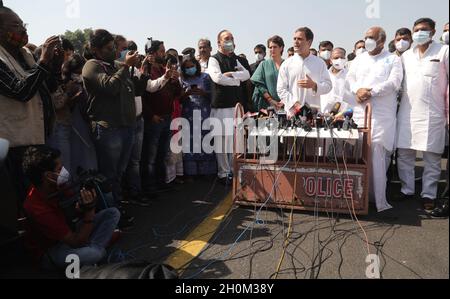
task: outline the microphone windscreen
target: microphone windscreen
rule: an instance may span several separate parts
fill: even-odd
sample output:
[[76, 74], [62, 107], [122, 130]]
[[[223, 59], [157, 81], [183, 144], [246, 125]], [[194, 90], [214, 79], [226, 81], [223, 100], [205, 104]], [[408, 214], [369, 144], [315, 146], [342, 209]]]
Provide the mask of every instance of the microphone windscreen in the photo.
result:
[[342, 103], [338, 102], [333, 106], [333, 108], [330, 112], [330, 114], [334, 115], [338, 114], [341, 108], [341, 104]]
[[344, 117], [348, 117], [349, 119], [353, 118], [354, 113], [353, 109], [349, 108], [351, 109], [349, 109], [344, 113]]

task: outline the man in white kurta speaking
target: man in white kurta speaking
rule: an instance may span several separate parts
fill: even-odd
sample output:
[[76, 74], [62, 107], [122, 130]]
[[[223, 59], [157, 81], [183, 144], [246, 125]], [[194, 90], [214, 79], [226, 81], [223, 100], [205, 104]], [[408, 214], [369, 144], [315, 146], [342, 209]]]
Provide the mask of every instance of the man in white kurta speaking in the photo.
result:
[[295, 32], [294, 39], [294, 48], [295, 54], [284, 62], [280, 68], [277, 89], [278, 94], [289, 116], [293, 115], [296, 108], [301, 107], [307, 104], [314, 108], [320, 109], [321, 103], [320, 96], [328, 93], [332, 90], [332, 85], [326, 64], [323, 59], [310, 54], [310, 49], [314, 39], [314, 34], [309, 28], [305, 27], [299, 29]]
[[435, 28], [436, 24], [433, 20], [425, 18], [415, 21], [413, 39], [416, 45], [404, 54], [402, 58], [405, 71], [405, 77], [403, 89], [403, 95], [398, 116], [398, 163], [399, 175], [402, 182], [402, 197], [412, 197], [415, 193], [415, 163], [418, 150], [422, 152], [425, 164], [423, 176], [423, 183], [421, 196], [426, 210], [434, 209], [434, 202], [437, 196], [438, 184], [441, 173], [441, 159], [445, 146], [445, 127], [446, 123], [445, 106], [447, 89], [449, 82], [449, 47], [433, 41], [432, 39], [436, 32]]
[[382, 212], [393, 208], [389, 204], [386, 197], [387, 171], [390, 161], [391, 154], [394, 149], [394, 143], [396, 131], [397, 94], [401, 86], [403, 78], [403, 69], [401, 61], [399, 57], [395, 55], [391, 55], [388, 51], [384, 49], [386, 41], [386, 33], [381, 27], [373, 27], [366, 32], [366, 46], [367, 52], [360, 55], [354, 60], [350, 68], [347, 78], [348, 85], [352, 93], [355, 97], [354, 108], [355, 113], [354, 117], [360, 127], [364, 126], [364, 111], [368, 102], [372, 105], [372, 142], [371, 151], [372, 157], [371, 194], [371, 198], [375, 200], [378, 212]]

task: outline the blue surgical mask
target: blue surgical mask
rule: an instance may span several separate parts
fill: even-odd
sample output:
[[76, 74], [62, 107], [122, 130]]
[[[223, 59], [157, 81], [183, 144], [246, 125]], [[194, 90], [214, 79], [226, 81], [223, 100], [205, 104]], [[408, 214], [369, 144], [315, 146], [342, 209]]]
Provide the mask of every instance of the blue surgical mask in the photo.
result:
[[416, 32], [413, 35], [413, 41], [419, 45], [423, 45], [431, 41], [431, 31], [421, 31], [423, 30]]
[[187, 68], [185, 71], [186, 75], [190, 76], [194, 76], [197, 72], [197, 68], [194, 66], [195, 67]]
[[128, 54], [128, 50], [125, 50], [121, 52], [120, 55], [119, 59], [118, 60], [123, 62], [123, 60], [124, 62], [127, 54]]

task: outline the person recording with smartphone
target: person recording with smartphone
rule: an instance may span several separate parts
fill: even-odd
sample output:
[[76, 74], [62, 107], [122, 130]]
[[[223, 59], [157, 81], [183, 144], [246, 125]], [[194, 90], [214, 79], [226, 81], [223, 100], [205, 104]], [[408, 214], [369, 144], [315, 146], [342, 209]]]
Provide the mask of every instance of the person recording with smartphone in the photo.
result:
[[164, 169], [164, 165], [156, 163], [158, 160], [161, 164], [170, 148], [170, 126], [172, 118], [173, 106], [174, 100], [181, 95], [182, 91], [178, 69], [178, 62], [176, 57], [166, 55], [164, 42], [156, 40], [150, 40], [146, 46], [146, 52], [147, 56], [142, 67], [144, 74], [147, 74], [149, 78], [146, 91], [143, 95], [143, 112], [145, 125], [144, 134], [144, 141], [142, 154], [143, 180], [145, 183], [143, 187], [145, 194], [151, 196], [157, 191], [165, 186], [165, 182], [157, 182], [156, 177], [156, 169]]
[[36, 60], [32, 54], [26, 47], [29, 38], [27, 26], [16, 12], [0, 4], [0, 131], [0, 136], [10, 142], [10, 149], [5, 163], [7, 171], [13, 183], [17, 202], [21, 202], [25, 199], [27, 187], [20, 167], [23, 154], [27, 146], [45, 144], [46, 140], [50, 135], [54, 120], [54, 110], [50, 93], [47, 87], [47, 82], [52, 75], [52, 68], [55, 58], [56, 49], [60, 44], [59, 36], [53, 36], [47, 39], [41, 48], [40, 54]]
[[89, 43], [90, 51], [94, 59], [87, 61], [83, 68], [82, 75], [88, 98], [89, 107], [87, 112], [89, 117], [92, 133], [95, 139], [94, 143], [97, 155], [100, 173], [114, 182], [113, 187], [114, 205], [121, 210], [122, 216], [120, 227], [124, 228], [129, 226], [133, 221], [133, 217], [126, 216], [126, 211], [120, 208], [123, 200], [121, 186], [121, 181], [131, 155], [132, 147], [135, 137], [136, 111], [135, 99], [136, 93], [134, 78], [130, 73], [130, 68], [136, 65], [139, 58], [139, 52], [130, 52], [126, 54], [124, 62], [116, 61], [117, 57], [113, 35], [105, 30], [99, 29], [94, 31]]

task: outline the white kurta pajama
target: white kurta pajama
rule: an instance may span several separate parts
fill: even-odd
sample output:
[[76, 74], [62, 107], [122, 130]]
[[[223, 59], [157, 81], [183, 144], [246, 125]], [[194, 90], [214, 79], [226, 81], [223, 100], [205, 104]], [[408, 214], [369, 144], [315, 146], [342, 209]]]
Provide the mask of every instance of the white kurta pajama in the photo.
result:
[[[297, 54], [284, 61], [284, 62], [280, 68], [277, 86], [277, 92], [282, 103], [285, 103], [285, 110], [288, 111], [298, 102], [303, 106], [307, 103], [311, 106], [320, 109], [321, 107], [321, 96], [329, 93], [332, 88], [332, 84], [327, 67], [323, 59], [310, 55], [304, 59]], [[298, 81], [306, 79], [307, 74], [317, 85], [317, 91], [310, 89], [305, 89], [298, 86]]]
[[[332, 90], [328, 93], [321, 96], [321, 112], [325, 113], [329, 113], [334, 107], [336, 103], [341, 103], [340, 111], [345, 111], [348, 107], [347, 103], [346, 105], [345, 99], [351, 96], [350, 92], [347, 87], [346, 78], [348, 73], [348, 69], [344, 68], [335, 74], [332, 71], [333, 67], [329, 69], [329, 74], [332, 84]], [[325, 154], [331, 154], [332, 157], [336, 154], [332, 148], [330, 153], [330, 148], [333, 143], [333, 140], [325, 140]], [[335, 142], [336, 147], [335, 149], [337, 157], [343, 157], [343, 143], [339, 142]], [[347, 153], [349, 157], [351, 154], [351, 150]]]
[[[302, 106], [308, 104], [312, 107], [320, 111], [321, 107], [321, 96], [329, 93], [332, 89], [332, 84], [326, 64], [324, 60], [311, 54], [303, 59], [298, 53], [284, 61], [280, 68], [277, 84], [277, 92], [279, 97], [284, 105], [289, 117], [294, 116], [291, 110], [297, 102]], [[304, 151], [308, 154], [316, 154], [323, 150], [319, 145], [317, 149], [314, 140], [306, 140]], [[309, 76], [317, 85], [317, 90], [303, 88], [298, 86], [298, 81], [307, 79], [306, 76]], [[320, 141], [318, 144], [322, 144]]]
[[[210, 119], [219, 119], [222, 123], [222, 129], [216, 134], [213, 129], [211, 133], [215, 139], [215, 149], [218, 166], [218, 176], [221, 180], [232, 174], [232, 169], [233, 161], [232, 163], [233, 137], [233, 127], [229, 125], [230, 119], [232, 125], [235, 112], [235, 107], [231, 108], [217, 109], [211, 109]], [[210, 57], [207, 72], [211, 78], [212, 81], [217, 84], [223, 86], [233, 86], [240, 87], [242, 82], [244, 82], [250, 79], [250, 73], [237, 60], [237, 71], [233, 73], [233, 77], [226, 76], [222, 73], [219, 62], [214, 57]]]
[[399, 176], [402, 182], [402, 193], [406, 195], [415, 195], [415, 164], [417, 151], [423, 152], [425, 167], [423, 177], [422, 198], [436, 199], [441, 170], [441, 157], [445, 147], [445, 140], [446, 132], [445, 128], [447, 117], [445, 111], [447, 91], [449, 80], [449, 47], [433, 41], [421, 59], [417, 47], [411, 49], [403, 54], [402, 58], [405, 71], [405, 79], [403, 85], [403, 93], [398, 116], [398, 136], [397, 146], [399, 150], [398, 163]]
[[344, 69], [335, 74], [334, 74], [330, 68], [329, 74], [332, 84], [332, 90], [327, 94], [321, 96], [321, 110], [323, 113], [327, 113], [331, 111], [334, 105], [338, 102], [342, 104], [341, 111], [345, 109], [345, 105], [344, 101], [349, 95], [346, 86], [346, 78], [348, 73], [348, 69]]
[[403, 78], [403, 69], [401, 61], [399, 57], [391, 54], [384, 49], [379, 55], [372, 56], [367, 52], [362, 54], [355, 59], [352, 64], [347, 77], [347, 84], [354, 97], [347, 103], [354, 108], [354, 117], [359, 126], [363, 126], [364, 122], [364, 112], [367, 104], [358, 104], [356, 100], [356, 93], [361, 88], [371, 88], [372, 97], [369, 102], [372, 104], [372, 146], [371, 148], [372, 160], [371, 197], [375, 200], [378, 212], [393, 208], [388, 203], [386, 198], [387, 172], [390, 161], [391, 154], [394, 149], [394, 145], [396, 130], [397, 94], [401, 86]]

